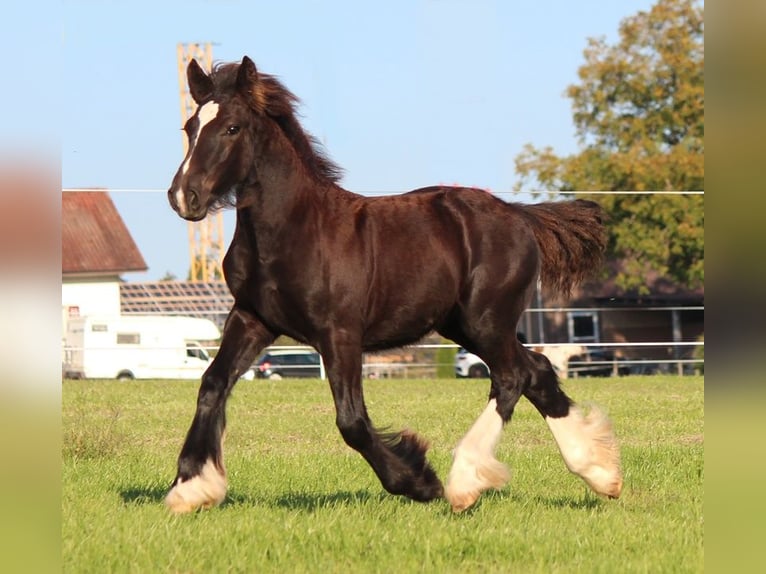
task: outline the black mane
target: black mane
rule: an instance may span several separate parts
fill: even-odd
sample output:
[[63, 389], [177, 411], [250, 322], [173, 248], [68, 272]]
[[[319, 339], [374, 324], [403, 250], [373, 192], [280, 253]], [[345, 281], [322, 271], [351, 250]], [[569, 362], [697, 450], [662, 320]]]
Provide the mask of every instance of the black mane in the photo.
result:
[[[343, 170], [329, 158], [319, 141], [302, 128], [296, 116], [296, 108], [301, 101], [278, 80], [274, 76], [258, 72], [259, 89], [258, 100], [266, 114], [273, 118], [292, 145], [307, 170], [318, 180], [325, 183], [338, 184], [343, 175]], [[236, 88], [236, 79], [241, 63], [218, 63], [213, 68], [210, 77], [214, 85], [213, 99], [220, 99], [231, 95]]]

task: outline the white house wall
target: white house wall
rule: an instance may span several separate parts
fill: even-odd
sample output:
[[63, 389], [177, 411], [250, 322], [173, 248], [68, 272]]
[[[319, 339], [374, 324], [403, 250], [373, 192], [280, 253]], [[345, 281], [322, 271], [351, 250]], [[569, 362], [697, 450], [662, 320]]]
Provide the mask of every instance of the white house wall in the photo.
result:
[[81, 316], [97, 314], [102, 315], [116, 315], [120, 313], [120, 283], [119, 279], [107, 280], [102, 279], [95, 280], [65, 280], [62, 284], [62, 337], [66, 333], [68, 317], [79, 314]]

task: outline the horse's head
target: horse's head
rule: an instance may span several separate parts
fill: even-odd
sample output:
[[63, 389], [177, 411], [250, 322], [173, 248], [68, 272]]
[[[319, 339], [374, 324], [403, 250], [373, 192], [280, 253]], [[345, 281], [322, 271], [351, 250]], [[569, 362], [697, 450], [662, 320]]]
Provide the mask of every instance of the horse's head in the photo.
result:
[[168, 193], [169, 203], [181, 217], [190, 220], [201, 220], [210, 210], [227, 204], [248, 205], [239, 192], [245, 188], [261, 187], [256, 169], [256, 141], [273, 137], [272, 143], [279, 141], [283, 153], [297, 160], [315, 184], [335, 184], [340, 179], [341, 170], [325, 156], [315, 140], [303, 130], [295, 116], [296, 97], [272, 76], [258, 72], [252, 61], [246, 55], [240, 63], [218, 65], [208, 76], [194, 60], [188, 66], [187, 75], [190, 92], [198, 107], [185, 126], [189, 147], [186, 157], [177, 172]]
[[203, 219], [211, 209], [227, 203], [241, 185], [251, 177], [252, 165], [252, 124], [256, 117], [254, 111], [258, 73], [253, 62], [246, 55], [240, 65], [228, 66], [209, 75], [193, 59], [187, 69], [187, 77], [191, 95], [198, 106], [194, 114], [186, 123], [184, 130], [188, 139], [188, 152], [177, 172], [168, 191], [168, 197], [171, 207], [184, 219], [195, 221]]

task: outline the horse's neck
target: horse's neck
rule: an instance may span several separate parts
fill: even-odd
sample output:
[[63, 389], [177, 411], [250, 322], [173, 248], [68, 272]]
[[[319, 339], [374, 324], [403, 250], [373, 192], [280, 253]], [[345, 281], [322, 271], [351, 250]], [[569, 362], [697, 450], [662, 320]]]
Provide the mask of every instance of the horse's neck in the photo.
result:
[[[310, 224], [310, 214], [342, 212], [360, 196], [345, 189], [315, 173], [303, 163], [284, 135], [277, 128], [276, 132], [265, 133], [262, 141], [256, 142], [255, 158], [252, 176], [258, 182], [246, 191], [243, 203], [253, 205], [252, 220], [261, 224], [280, 223], [289, 219], [292, 225]], [[300, 214], [292, 218], [296, 213]]]
[[258, 183], [247, 190], [247, 194], [254, 194], [249, 200], [257, 210], [253, 215], [259, 219], [284, 219], [296, 205], [311, 201], [312, 196], [323, 194], [327, 184], [316, 180], [302, 162], [290, 143], [278, 127], [270, 122], [266, 122], [263, 129], [258, 130], [259, 137], [255, 143], [253, 170], [253, 177]]

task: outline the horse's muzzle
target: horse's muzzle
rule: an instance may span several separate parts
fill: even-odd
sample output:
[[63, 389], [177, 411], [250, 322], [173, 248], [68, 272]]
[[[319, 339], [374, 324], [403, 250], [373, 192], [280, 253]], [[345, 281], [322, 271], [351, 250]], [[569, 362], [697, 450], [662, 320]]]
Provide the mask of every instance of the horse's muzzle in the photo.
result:
[[199, 221], [205, 218], [207, 214], [207, 207], [201, 203], [199, 194], [194, 189], [185, 190], [177, 186], [172, 186], [168, 191], [168, 200], [173, 210], [181, 217], [189, 221]]

